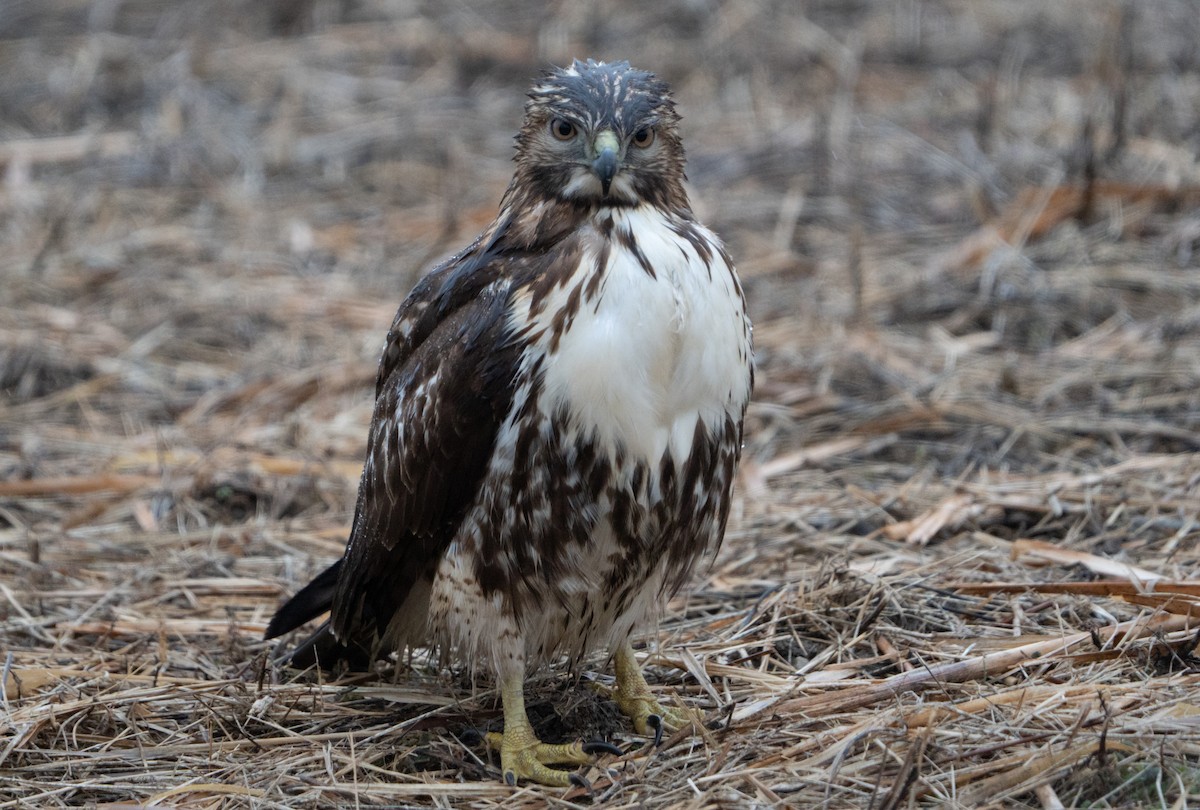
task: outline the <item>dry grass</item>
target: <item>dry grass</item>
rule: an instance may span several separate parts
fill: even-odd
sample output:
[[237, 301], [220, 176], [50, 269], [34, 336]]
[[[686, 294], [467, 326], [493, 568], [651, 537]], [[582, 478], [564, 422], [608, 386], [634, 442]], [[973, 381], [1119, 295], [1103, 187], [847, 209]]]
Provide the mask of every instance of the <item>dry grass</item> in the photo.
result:
[[[1200, 62], [1200, 22], [1188, 0], [859, 3], [674, 3], [446, 4], [336, 2], [21, 0], [0, 5], [0, 806], [577, 806], [1185, 806], [1200, 803], [1200, 521]], [[417, 661], [395, 673], [330, 681], [275, 668], [260, 632], [276, 604], [341, 551], [362, 453], [375, 360], [389, 317], [423, 265], [463, 244], [491, 216], [505, 181], [524, 85], [540, 63], [585, 55], [628, 58], [671, 79], [683, 107], [696, 206], [738, 257], [757, 324], [759, 383], [733, 524], [719, 559], [672, 608], [649, 656], [653, 685], [708, 713], [712, 729], [649, 754], [604, 700], [560, 673], [542, 673], [530, 687], [534, 720], [546, 736], [610, 735], [631, 753], [590, 772], [596, 795], [500, 786], [493, 763], [464, 737], [499, 720], [495, 692]], [[579, 679], [605, 679], [602, 661], [589, 661]]]

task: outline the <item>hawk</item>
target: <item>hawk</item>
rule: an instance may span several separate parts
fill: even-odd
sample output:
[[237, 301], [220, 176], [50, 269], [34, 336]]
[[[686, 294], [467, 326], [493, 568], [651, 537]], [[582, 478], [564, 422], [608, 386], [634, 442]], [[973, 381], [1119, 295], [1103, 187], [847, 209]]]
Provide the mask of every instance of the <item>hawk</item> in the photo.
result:
[[296, 665], [369, 664], [374, 657], [413, 647], [434, 647], [448, 660], [494, 669], [503, 701], [504, 731], [488, 738], [500, 751], [504, 780], [566, 785], [580, 778], [550, 765], [587, 764], [597, 752], [616, 750], [606, 743], [542, 744], [525, 713], [523, 687], [529, 669], [606, 648], [617, 674], [613, 697], [639, 733], [656, 736], [693, 721], [654, 700], [628, 639], [685, 581], [699, 558], [718, 547], [724, 531], [753, 378], [751, 330], [737, 273], [720, 240], [694, 218], [684, 186], [684, 156], [673, 99], [665, 82], [626, 63], [588, 61], [549, 71], [532, 87], [517, 141], [516, 170], [494, 222], [465, 250], [438, 266], [414, 288], [395, 315], [378, 370], [375, 405], [353, 523], [344, 555], [278, 610], [265, 635], [277, 637], [329, 611], [328, 619], [291, 656]]

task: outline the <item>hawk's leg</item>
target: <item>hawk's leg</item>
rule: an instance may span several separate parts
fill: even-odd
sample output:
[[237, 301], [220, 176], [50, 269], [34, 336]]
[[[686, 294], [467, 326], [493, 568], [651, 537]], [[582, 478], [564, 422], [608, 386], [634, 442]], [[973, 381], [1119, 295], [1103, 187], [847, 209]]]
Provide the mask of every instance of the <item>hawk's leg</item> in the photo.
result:
[[664, 731], [674, 731], [688, 726], [699, 725], [698, 717], [686, 710], [662, 706], [652, 694], [636, 660], [631, 645], [626, 640], [615, 652], [616, 689], [610, 694], [622, 712], [631, 719], [637, 732], [646, 735], [653, 735], [655, 746], [660, 743]]
[[597, 753], [621, 753], [619, 749], [605, 742], [576, 742], [565, 744], [546, 744], [539, 740], [529, 722], [524, 704], [524, 659], [513, 655], [501, 668], [501, 694], [505, 723], [503, 733], [487, 733], [487, 742], [500, 750], [503, 779], [509, 786], [525, 780], [551, 786], [564, 787], [574, 784], [586, 786], [587, 782], [575, 773], [548, 767], [549, 764], [587, 765], [593, 763]]

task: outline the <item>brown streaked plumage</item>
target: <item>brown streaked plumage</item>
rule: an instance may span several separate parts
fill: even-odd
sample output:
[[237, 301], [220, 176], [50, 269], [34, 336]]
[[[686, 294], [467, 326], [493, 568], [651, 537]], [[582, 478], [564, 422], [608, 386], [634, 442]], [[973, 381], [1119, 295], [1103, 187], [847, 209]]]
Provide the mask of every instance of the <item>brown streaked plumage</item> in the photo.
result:
[[725, 528], [752, 376], [750, 327], [736, 273], [720, 241], [693, 218], [684, 188], [684, 158], [673, 101], [664, 82], [625, 63], [576, 62], [535, 82], [517, 144], [517, 168], [496, 220], [468, 249], [439, 266], [403, 301], [387, 337], [353, 526], [344, 556], [279, 610], [266, 633], [272, 638], [330, 611], [329, 619], [292, 654], [296, 665], [368, 664], [374, 657], [412, 646], [435, 646], [450, 660], [490, 665], [500, 682], [505, 711], [505, 734], [489, 736], [500, 749], [504, 777], [567, 785], [573, 776], [548, 764], [585, 764], [604, 744], [543, 745], [524, 716], [522, 683], [529, 668], [606, 646], [616, 659], [616, 701], [643, 734], [687, 724], [692, 718], [655, 701], [633, 658], [629, 638], [687, 578], [698, 559], [718, 545]]

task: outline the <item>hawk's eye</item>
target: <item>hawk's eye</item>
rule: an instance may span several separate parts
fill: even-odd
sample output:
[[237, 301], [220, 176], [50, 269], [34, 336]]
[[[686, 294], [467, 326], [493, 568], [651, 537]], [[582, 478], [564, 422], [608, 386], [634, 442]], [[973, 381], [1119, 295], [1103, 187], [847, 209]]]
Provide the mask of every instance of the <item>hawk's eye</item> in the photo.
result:
[[577, 130], [576, 126], [571, 122], [565, 119], [559, 118], [555, 118], [550, 123], [550, 131], [555, 138], [561, 141], [565, 141], [570, 140], [575, 137]]
[[653, 128], [649, 127], [644, 127], [637, 130], [632, 137], [632, 142], [634, 146], [641, 148], [645, 148], [649, 146], [653, 143], [655, 136], [655, 132]]

